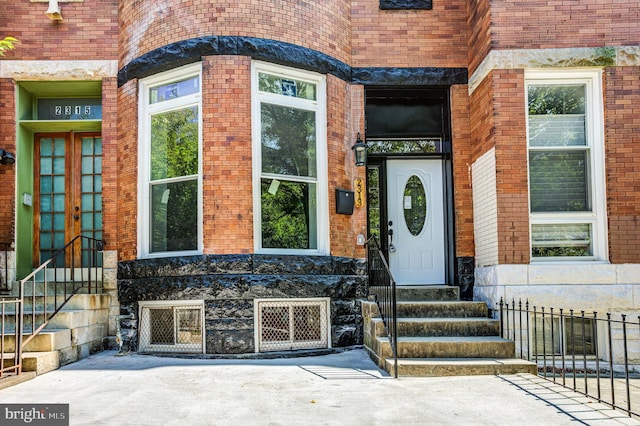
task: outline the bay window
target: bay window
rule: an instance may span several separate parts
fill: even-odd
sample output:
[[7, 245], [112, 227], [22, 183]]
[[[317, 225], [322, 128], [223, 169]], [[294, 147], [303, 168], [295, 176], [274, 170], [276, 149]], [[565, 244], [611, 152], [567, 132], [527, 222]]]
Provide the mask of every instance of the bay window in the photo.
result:
[[325, 79], [320, 75], [261, 63], [254, 63], [252, 75], [253, 92], [254, 230], [256, 252], [292, 252], [325, 254], [328, 250], [327, 209]]
[[527, 126], [529, 161], [529, 186], [532, 260], [606, 260], [605, 206], [603, 175], [603, 131], [601, 79], [600, 72], [585, 72], [557, 73], [527, 72]]
[[139, 253], [140, 257], [198, 253], [201, 249], [200, 146], [200, 64], [149, 77], [142, 81], [140, 86], [139, 201]]

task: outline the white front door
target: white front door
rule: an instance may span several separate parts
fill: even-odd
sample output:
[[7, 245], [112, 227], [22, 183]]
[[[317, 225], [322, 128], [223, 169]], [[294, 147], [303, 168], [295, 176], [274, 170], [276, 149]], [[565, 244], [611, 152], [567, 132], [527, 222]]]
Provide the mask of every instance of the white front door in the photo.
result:
[[444, 204], [442, 160], [388, 160], [387, 165], [387, 200], [389, 239], [389, 258], [391, 273], [398, 284], [445, 284]]

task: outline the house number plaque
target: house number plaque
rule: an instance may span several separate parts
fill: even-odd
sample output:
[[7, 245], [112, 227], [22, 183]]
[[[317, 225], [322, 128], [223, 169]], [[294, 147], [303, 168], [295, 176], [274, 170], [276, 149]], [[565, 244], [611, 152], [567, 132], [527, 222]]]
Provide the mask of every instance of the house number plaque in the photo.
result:
[[38, 100], [38, 120], [96, 120], [102, 118], [102, 110], [101, 99], [97, 98], [42, 98]]

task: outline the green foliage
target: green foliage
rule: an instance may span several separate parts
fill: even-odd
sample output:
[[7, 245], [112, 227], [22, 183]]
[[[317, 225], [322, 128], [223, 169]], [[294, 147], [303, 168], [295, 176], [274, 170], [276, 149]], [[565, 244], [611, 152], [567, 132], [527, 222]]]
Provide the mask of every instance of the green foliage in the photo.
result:
[[1, 40], [0, 41], [0, 56], [4, 56], [4, 52], [6, 51], [15, 49], [15, 44], [19, 43], [19, 40], [13, 37], [8, 36]]
[[565, 114], [585, 114], [585, 89], [584, 85], [568, 85], [564, 86], [552, 85], [536, 85], [529, 87], [528, 94], [529, 115], [543, 115], [548, 114], [552, 115]]
[[267, 248], [279, 248], [302, 249], [316, 248], [310, 245], [309, 202], [311, 197], [315, 198], [315, 194], [310, 194], [310, 185], [305, 183], [289, 182], [280, 182], [278, 189], [274, 195], [268, 191], [272, 181], [262, 180], [262, 247]]
[[[153, 252], [191, 250], [197, 249], [197, 213], [198, 197], [197, 184], [198, 164], [198, 107], [192, 107], [153, 115], [151, 122], [151, 179], [153, 183], [151, 198], [152, 207], [151, 220], [151, 248]], [[183, 178], [190, 177], [183, 180], [165, 183], [165, 179]]]

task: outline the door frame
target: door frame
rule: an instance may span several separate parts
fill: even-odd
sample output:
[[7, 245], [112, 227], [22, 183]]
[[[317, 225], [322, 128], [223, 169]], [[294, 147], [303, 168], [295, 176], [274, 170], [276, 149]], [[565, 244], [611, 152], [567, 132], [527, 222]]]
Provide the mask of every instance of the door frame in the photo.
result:
[[[42, 262], [40, 248], [41, 213], [40, 204], [40, 146], [39, 141], [43, 138], [65, 138], [65, 200], [64, 241], [65, 245], [82, 232], [81, 211], [82, 141], [82, 137], [101, 137], [103, 133], [94, 131], [78, 132], [70, 131], [68, 132], [38, 132], [33, 134], [34, 154], [33, 183], [33, 231], [32, 266], [37, 268]], [[67, 265], [74, 264], [78, 265], [82, 264], [82, 240], [78, 239], [76, 243], [77, 247], [72, 251], [75, 255], [76, 259], [71, 259], [69, 253], [65, 261]]]
[[[379, 219], [380, 247], [386, 259], [389, 259], [388, 213], [387, 160], [430, 160], [442, 162], [443, 184], [443, 214], [445, 263], [444, 267], [445, 273], [444, 284], [453, 285], [455, 281], [455, 222], [453, 196], [453, 168], [450, 154], [441, 153], [430, 155], [408, 155], [404, 156], [390, 155], [370, 155], [367, 159], [366, 173], [367, 177], [367, 189], [373, 183], [369, 181], [369, 170], [373, 168], [378, 169], [379, 173], [378, 181], [379, 191]], [[369, 239], [373, 234], [371, 227], [370, 203], [367, 202], [367, 231]]]

